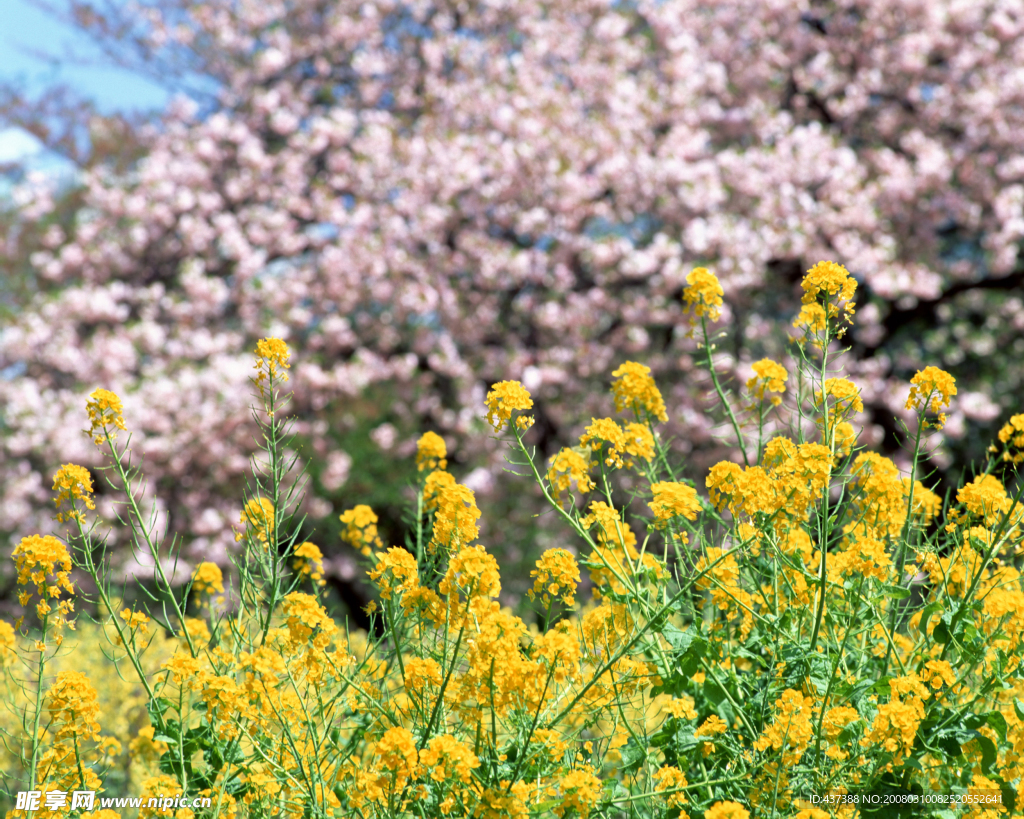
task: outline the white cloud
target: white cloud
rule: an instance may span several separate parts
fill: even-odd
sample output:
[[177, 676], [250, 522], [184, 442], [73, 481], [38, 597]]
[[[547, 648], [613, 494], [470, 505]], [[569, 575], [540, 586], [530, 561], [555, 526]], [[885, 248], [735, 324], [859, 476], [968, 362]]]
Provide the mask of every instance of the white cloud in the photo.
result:
[[0, 164], [7, 164], [20, 162], [43, 151], [45, 147], [39, 139], [23, 129], [13, 127], [0, 130]]

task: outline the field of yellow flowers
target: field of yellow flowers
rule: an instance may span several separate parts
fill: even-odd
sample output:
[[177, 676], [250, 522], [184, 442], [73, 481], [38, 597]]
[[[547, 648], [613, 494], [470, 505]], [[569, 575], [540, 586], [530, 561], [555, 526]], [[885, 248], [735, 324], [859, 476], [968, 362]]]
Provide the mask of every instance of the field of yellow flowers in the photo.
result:
[[[172, 582], [176, 544], [160, 542], [155, 515], [144, 511], [119, 397], [100, 388], [87, 401], [90, 436], [109, 455], [103, 478], [121, 494], [120, 521], [155, 569], [155, 587], [130, 597], [111, 583], [104, 539], [94, 516], [94, 476], [68, 463], [53, 478], [61, 535], [26, 536], [14, 552], [25, 617], [0, 629], [7, 709], [2, 718], [8, 816], [374, 817], [761, 819], [873, 816], [1010, 817], [1024, 804], [1024, 680], [1021, 668], [1024, 592], [1018, 567], [1024, 532], [1019, 466], [1024, 460], [1024, 414], [1010, 417], [974, 476], [949, 497], [938, 497], [917, 467], [930, 430], [941, 427], [956, 386], [951, 375], [927, 365], [907, 384], [907, 407], [917, 412], [908, 472], [858, 444], [859, 387], [842, 376], [842, 337], [854, 318], [855, 282], [841, 265], [821, 261], [804, 278], [803, 307], [794, 324], [799, 371], [763, 359], [740, 390], [721, 383], [713, 355], [723, 293], [714, 274], [701, 267], [690, 273], [684, 299], [739, 459], [714, 465], [701, 488], [682, 480], [657, 429], [669, 412], [647, 366], [629, 361], [610, 374], [618, 418], [592, 419], [578, 444], [539, 464], [529, 444], [533, 398], [519, 382], [500, 381], [486, 397], [487, 421], [509, 441], [511, 468], [538, 486], [564, 528], [566, 548], [551, 548], [537, 560], [531, 597], [541, 626], [529, 626], [498, 604], [500, 566], [480, 542], [475, 494], [447, 471], [445, 442], [431, 431], [420, 438], [411, 532], [403, 547], [381, 543], [373, 510], [360, 504], [341, 515], [345, 535], [379, 593], [369, 609], [382, 637], [353, 632], [331, 617], [321, 601], [322, 552], [300, 537], [293, 511], [303, 488], [288, 480], [287, 345], [265, 338], [256, 349], [255, 414], [266, 443], [240, 507], [239, 556], [228, 572], [204, 562], [183, 589]], [[104, 795], [208, 796], [205, 809], [17, 808], [16, 793], [80, 790]], [[100, 618], [75, 625], [76, 602], [84, 597]], [[575, 599], [582, 569], [590, 573], [592, 600]], [[90, 581], [88, 595], [70, 581], [73, 570]]]

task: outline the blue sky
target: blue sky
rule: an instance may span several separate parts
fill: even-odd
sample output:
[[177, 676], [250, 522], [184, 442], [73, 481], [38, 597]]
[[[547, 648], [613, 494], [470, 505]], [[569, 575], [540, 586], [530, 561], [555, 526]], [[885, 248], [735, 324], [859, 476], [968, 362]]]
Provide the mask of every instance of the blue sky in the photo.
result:
[[[69, 47], [80, 53], [100, 57], [87, 38], [73, 28], [64, 26], [25, 0], [0, 0], [0, 80], [30, 91], [37, 91], [51, 84], [64, 82], [94, 101], [103, 112], [162, 108], [168, 99], [168, 92], [143, 77], [120, 69], [72, 64], [61, 59]], [[29, 151], [33, 143], [25, 134], [4, 129], [0, 125], [0, 162], [9, 161], [12, 153]], [[46, 52], [55, 56], [55, 60], [48, 60], [26, 53], [26, 49]]]

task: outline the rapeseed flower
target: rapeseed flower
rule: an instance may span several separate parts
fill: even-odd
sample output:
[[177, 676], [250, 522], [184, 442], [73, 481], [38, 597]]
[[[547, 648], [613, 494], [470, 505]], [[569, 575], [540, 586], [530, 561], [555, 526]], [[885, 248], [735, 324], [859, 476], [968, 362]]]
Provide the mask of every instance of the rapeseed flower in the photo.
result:
[[556, 548], [546, 550], [536, 562], [536, 568], [529, 573], [534, 579], [533, 587], [526, 592], [532, 601], [540, 594], [543, 605], [548, 605], [551, 599], [561, 596], [566, 606], [574, 605], [574, 595], [580, 579], [579, 569], [575, 557], [568, 551]]
[[256, 361], [254, 367], [257, 371], [256, 382], [262, 397], [264, 393], [264, 381], [276, 377], [283, 381], [288, 381], [288, 374], [282, 371], [291, 368], [288, 362], [290, 351], [287, 345], [281, 338], [266, 338], [258, 341], [255, 351]]
[[247, 536], [255, 538], [265, 551], [269, 549], [270, 541], [273, 537], [275, 522], [275, 511], [272, 501], [265, 497], [249, 499], [240, 515], [240, 521], [246, 528], [244, 533], [236, 533], [236, 542], [240, 542]]
[[775, 393], [770, 398], [770, 403], [774, 406], [778, 406], [782, 400], [780, 396], [786, 391], [785, 383], [788, 378], [788, 374], [784, 367], [771, 359], [766, 358], [752, 364], [755, 375], [748, 379], [746, 383], [747, 388], [758, 402], [763, 400], [766, 392]]
[[[85, 525], [85, 513], [77, 508], [77, 502], [81, 501], [88, 510], [95, 510], [95, 504], [93, 498], [94, 489], [91, 476], [86, 468], [71, 463], [62, 466], [60, 470], [54, 475], [53, 484], [53, 490], [58, 492], [57, 496], [54, 501], [57, 511], [56, 520], [60, 523], [73, 520]], [[68, 504], [68, 510], [61, 510], [64, 503]]]
[[360, 504], [343, 512], [339, 517], [339, 521], [344, 524], [346, 528], [341, 534], [341, 538], [359, 551], [365, 556], [370, 556], [374, 547], [379, 549], [382, 545], [377, 528], [378, 517], [371, 507], [364, 504]]
[[318, 546], [309, 541], [298, 544], [293, 553], [296, 559], [293, 561], [292, 568], [303, 578], [307, 577], [314, 583], [321, 586], [325, 585], [322, 553]]
[[[839, 317], [841, 304], [847, 322], [852, 324], [852, 317], [855, 310], [855, 304], [852, 300], [857, 286], [856, 280], [852, 278], [846, 268], [831, 261], [821, 261], [808, 270], [802, 282], [803, 294], [801, 311], [792, 324], [797, 328], [804, 328], [811, 333], [816, 335], [826, 331], [828, 321]], [[844, 328], [839, 331], [838, 336], [843, 336]]]
[[691, 307], [695, 316], [699, 318], [705, 317], [710, 321], [716, 321], [720, 318], [723, 301], [723, 290], [717, 277], [706, 268], [698, 267], [688, 274], [686, 280], [688, 285], [683, 292], [683, 298], [686, 304]]
[[482, 516], [475, 499], [475, 493], [467, 487], [456, 482], [453, 476], [442, 470], [436, 470], [427, 477], [424, 486], [425, 511], [433, 513], [433, 533], [427, 548], [434, 554], [441, 548], [451, 553], [476, 539], [480, 533], [476, 522]]
[[[1016, 465], [1024, 462], [1024, 414], [1018, 414], [1011, 417], [1009, 421], [1001, 428], [997, 436], [999, 441], [1004, 444], [1003, 460]], [[998, 451], [993, 445], [989, 451]]]
[[[62, 591], [73, 595], [74, 589], [70, 579], [71, 559], [65, 544], [53, 536], [32, 535], [22, 539], [13, 553], [18, 574], [17, 585], [28, 587], [34, 584], [36, 593], [39, 597], [36, 608], [40, 620], [45, 620], [52, 611], [49, 601], [59, 598]], [[66, 625], [73, 630], [75, 625], [66, 618], [75, 609], [71, 600], [60, 600], [57, 607], [57, 615], [54, 621], [56, 643], [60, 646], [62, 639], [61, 629]], [[34, 594], [26, 588], [19, 593], [19, 603], [26, 607]], [[16, 622], [16, 628], [20, 629], [23, 623], [23, 617]]]
[[650, 368], [637, 362], [627, 361], [611, 373], [614, 378], [612, 389], [617, 412], [622, 412], [628, 409], [633, 410], [639, 419], [644, 411], [661, 421], [667, 421], [668, 417], [662, 396], [650, 374]]
[[194, 591], [200, 594], [224, 593], [222, 572], [219, 566], [211, 562], [202, 562], [196, 568], [192, 576]]
[[591, 461], [589, 448], [582, 446], [575, 448], [564, 447], [552, 457], [546, 477], [555, 498], [560, 500], [570, 489], [574, 482], [580, 492], [585, 494], [593, 490], [594, 484], [590, 476]]
[[110, 431], [110, 427], [126, 431], [126, 426], [122, 414], [123, 410], [121, 400], [116, 394], [105, 389], [100, 388], [91, 393], [87, 402], [86, 408], [91, 424], [90, 430], [85, 433], [92, 436], [95, 444], [99, 446], [103, 444], [107, 436], [112, 440], [116, 440], [116, 432]]
[[940, 409], [950, 406], [951, 398], [957, 394], [954, 376], [934, 366], [929, 366], [915, 374], [911, 381], [911, 389], [906, 404], [906, 409], [912, 409], [922, 413], [929, 412], [938, 416], [934, 425], [936, 429], [942, 429], [947, 417]]
[[[499, 432], [510, 422], [514, 412], [525, 412], [533, 407], [533, 400], [526, 388], [519, 382], [509, 380], [494, 384], [486, 397], [486, 402], [488, 409], [487, 420], [493, 427], [495, 432]], [[533, 416], [519, 415], [515, 422], [518, 429], [525, 431], [533, 425], [534, 421]]]
[[606, 466], [617, 468], [634, 466], [632, 458], [637, 457], [649, 461], [653, 458], [655, 453], [653, 436], [647, 426], [635, 422], [631, 422], [622, 427], [612, 418], [593, 419], [581, 438], [580, 445], [591, 449], [596, 453], [600, 452], [604, 446], [608, 446], [604, 460]]
[[418, 471], [432, 471], [438, 469], [445, 469], [447, 465], [447, 454], [445, 442], [441, 437], [432, 431], [428, 431], [421, 436], [417, 444], [416, 463]]

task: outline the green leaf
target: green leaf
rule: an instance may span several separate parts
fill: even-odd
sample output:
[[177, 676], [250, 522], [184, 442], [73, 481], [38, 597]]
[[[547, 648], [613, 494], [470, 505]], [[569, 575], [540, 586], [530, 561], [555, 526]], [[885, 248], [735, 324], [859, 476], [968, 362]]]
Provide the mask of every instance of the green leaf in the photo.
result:
[[992, 711], [985, 715], [986, 721], [989, 727], [996, 731], [1001, 741], [1006, 742], [1007, 726], [1005, 718], [999, 711]]
[[642, 763], [646, 760], [648, 755], [647, 748], [640, 745], [631, 737], [628, 741], [626, 745], [618, 749], [622, 758], [620, 769], [626, 773], [632, 773], [639, 769]]
[[1015, 713], [1019, 719], [1024, 720], [1024, 701], [1018, 699], [1014, 699], [1014, 705]]
[[147, 705], [147, 711], [152, 719], [155, 723], [160, 721], [160, 717], [169, 710], [171, 706], [170, 702], [165, 699], [158, 698], [150, 701]]
[[942, 611], [942, 604], [935, 602], [926, 606], [922, 611], [920, 622], [918, 627], [920, 632], [923, 636], [927, 635], [928, 624], [931, 617], [938, 612]]

